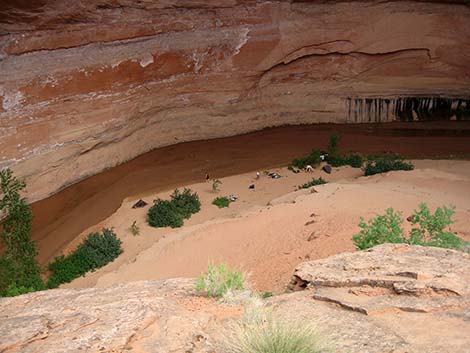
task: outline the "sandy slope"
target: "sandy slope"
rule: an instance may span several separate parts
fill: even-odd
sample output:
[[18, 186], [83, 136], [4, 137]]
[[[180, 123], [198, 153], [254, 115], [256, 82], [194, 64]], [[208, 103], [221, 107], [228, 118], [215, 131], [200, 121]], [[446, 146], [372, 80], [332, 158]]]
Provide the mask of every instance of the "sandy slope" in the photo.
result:
[[[209, 261], [229, 263], [250, 273], [251, 282], [256, 289], [282, 291], [293, 272], [295, 266], [304, 260], [322, 258], [342, 251], [355, 249], [350, 238], [357, 232], [360, 217], [370, 218], [390, 206], [403, 211], [405, 218], [423, 201], [434, 207], [446, 204], [456, 205], [456, 222], [452, 229], [461, 237], [470, 241], [470, 161], [446, 161], [424, 160], [415, 162], [416, 170], [409, 172], [396, 172], [368, 177], [360, 177], [362, 171], [348, 167], [337, 169], [329, 176], [318, 170], [311, 174], [303, 173], [295, 175], [283, 168], [280, 172], [285, 178], [274, 180], [263, 176], [256, 184], [256, 191], [249, 191], [248, 186], [253, 178], [254, 173], [224, 178], [219, 195], [238, 194], [239, 200], [228, 208], [221, 210], [210, 204], [215, 195], [208, 182], [189, 186], [198, 192], [202, 201], [202, 211], [186, 222], [184, 227], [179, 229], [155, 229], [147, 226], [145, 221], [146, 209], [132, 210], [131, 206], [136, 199], [126, 199], [117, 212], [100, 224], [87, 230], [82, 236], [103, 226], [113, 227], [123, 241], [124, 252], [116, 261], [97, 271], [75, 281], [65, 287], [107, 286], [115, 283], [147, 279], [197, 276], [206, 268]], [[316, 194], [308, 190], [293, 192], [295, 186], [309, 179], [320, 175], [329, 180], [329, 184], [315, 187]], [[136, 219], [141, 231], [139, 236], [130, 235], [128, 227]], [[151, 201], [157, 195], [149, 195], [144, 199]], [[168, 193], [157, 196], [166, 197]]]

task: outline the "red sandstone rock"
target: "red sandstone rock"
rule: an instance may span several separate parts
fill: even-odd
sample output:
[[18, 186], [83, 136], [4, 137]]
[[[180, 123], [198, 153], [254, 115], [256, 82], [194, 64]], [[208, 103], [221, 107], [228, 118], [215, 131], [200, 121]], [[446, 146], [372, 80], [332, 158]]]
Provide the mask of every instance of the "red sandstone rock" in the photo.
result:
[[61, 187], [159, 146], [190, 140], [232, 135], [269, 126], [295, 123], [385, 121], [395, 119], [393, 107], [381, 101], [372, 105], [361, 98], [416, 96], [429, 97], [438, 96], [467, 98], [470, 87], [469, 47], [470, 29], [470, 7], [459, 1], [448, 3], [432, 1], [425, 2], [247, 1], [172, 0], [145, 2], [133, 0], [38, 0], [25, 2], [6, 0], [0, 6], [0, 166], [13, 166], [19, 175], [28, 177], [30, 197], [34, 201], [54, 192]]

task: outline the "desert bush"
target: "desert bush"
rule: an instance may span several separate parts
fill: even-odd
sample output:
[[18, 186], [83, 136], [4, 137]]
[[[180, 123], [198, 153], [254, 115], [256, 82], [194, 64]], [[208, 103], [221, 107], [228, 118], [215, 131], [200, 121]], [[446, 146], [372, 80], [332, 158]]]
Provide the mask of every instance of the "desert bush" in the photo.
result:
[[130, 233], [135, 236], [139, 235], [140, 233], [140, 228], [137, 224], [136, 221], [133, 221], [133, 222], [129, 228]]
[[304, 189], [319, 185], [325, 184], [328, 182], [321, 177], [317, 179], [314, 178], [310, 181], [301, 185], [298, 186], [298, 189]]
[[334, 167], [346, 166], [347, 165], [351, 166], [355, 168], [360, 168], [363, 164], [363, 158], [360, 154], [351, 153], [347, 155], [340, 154], [339, 144], [341, 140], [341, 136], [338, 134], [332, 134], [330, 138], [327, 150], [328, 151], [328, 155], [327, 159], [329, 164]]
[[353, 237], [353, 241], [358, 249], [366, 249], [384, 243], [406, 243], [414, 245], [430, 246], [448, 248], [459, 249], [464, 246], [464, 242], [453, 233], [447, 229], [454, 221], [452, 218], [455, 212], [453, 206], [449, 206], [438, 207], [433, 215], [426, 203], [422, 203], [414, 212], [410, 219], [414, 226], [407, 237], [402, 229], [403, 219], [400, 212], [396, 212], [391, 208], [387, 209], [385, 215], [377, 216], [366, 223], [362, 218], [359, 224], [361, 231]]
[[41, 275], [40, 267], [36, 259], [38, 252], [35, 242], [31, 238], [31, 226], [33, 217], [30, 206], [25, 199], [21, 197], [20, 193], [26, 186], [24, 182], [18, 180], [10, 169], [5, 169], [0, 171], [0, 216], [4, 217], [3, 223], [1, 229], [1, 238], [6, 248], [0, 258], [0, 296], [11, 295], [18, 293], [20, 294], [26, 290], [40, 290], [45, 288]]
[[147, 217], [149, 225], [153, 227], [168, 227], [177, 228], [183, 226], [183, 218], [178, 209], [171, 201], [158, 199], [154, 201], [154, 205], [149, 208]]
[[184, 188], [183, 192], [181, 192], [176, 188], [170, 197], [171, 198], [171, 202], [176, 208], [183, 218], [186, 219], [190, 218], [192, 214], [199, 212], [201, 207], [201, 203], [198, 196], [196, 192], [192, 192], [190, 189]]
[[359, 226], [362, 230], [353, 237], [353, 241], [358, 249], [366, 249], [384, 243], [401, 243], [405, 242], [403, 235], [403, 227], [402, 229], [403, 220], [400, 212], [395, 212], [392, 208], [388, 208], [384, 215], [380, 215], [370, 220], [366, 223], [362, 217]]
[[293, 160], [291, 164], [292, 166], [300, 169], [304, 169], [307, 165], [311, 165], [313, 167], [318, 166], [321, 162], [321, 157], [320, 159], [321, 152], [317, 150], [312, 150], [310, 154], [308, 156], [299, 158]]
[[37, 291], [37, 289], [33, 287], [28, 287], [20, 286], [18, 287], [15, 283], [11, 283], [7, 288], [4, 294], [5, 297], [12, 297], [28, 293]]
[[48, 267], [52, 274], [49, 278], [48, 283], [48, 288], [56, 288], [59, 284], [71, 282], [74, 279], [79, 277], [90, 271], [93, 271], [106, 265], [118, 257], [123, 251], [121, 247], [121, 241], [111, 229], [104, 228], [101, 233], [90, 233], [86, 239], [80, 244], [74, 252], [66, 256], [61, 256], [57, 257], [50, 263]]
[[438, 207], [434, 213], [432, 214], [427, 204], [423, 203], [419, 205], [419, 209], [414, 211], [413, 215], [411, 217], [411, 223], [415, 226], [410, 233], [409, 243], [419, 245], [434, 246], [438, 247], [460, 249], [463, 245], [463, 241], [453, 233], [447, 229], [454, 221], [452, 218], [455, 213], [455, 207], [451, 206]]
[[264, 308], [259, 308], [254, 312], [245, 313], [242, 318], [231, 323], [223, 334], [220, 350], [225, 353], [309, 353], [325, 352], [325, 350], [319, 342], [318, 336], [314, 327], [304, 320], [294, 319], [271, 312]]
[[214, 179], [216, 180], [213, 180], [212, 185], [212, 190], [215, 192], [221, 191], [220, 190], [219, 188], [222, 183], [223, 182], [218, 179]]
[[329, 164], [333, 166], [334, 167], [338, 167], [348, 165], [355, 168], [361, 168], [363, 164], [364, 160], [362, 156], [358, 154], [350, 153], [352, 154], [347, 155], [343, 155], [329, 156], [328, 159]]
[[384, 173], [389, 171], [402, 170], [413, 170], [414, 166], [410, 163], [404, 162], [404, 158], [399, 156], [370, 156], [366, 162], [364, 169], [365, 175], [368, 176], [380, 173]]
[[207, 272], [198, 278], [196, 288], [197, 291], [211, 297], [223, 297], [228, 291], [244, 289], [245, 285], [246, 279], [243, 273], [230, 269], [227, 265], [223, 264], [216, 266], [212, 264], [209, 264]]
[[217, 206], [220, 208], [229, 207], [229, 205], [231, 201], [226, 197], [216, 197], [212, 202], [212, 204]]

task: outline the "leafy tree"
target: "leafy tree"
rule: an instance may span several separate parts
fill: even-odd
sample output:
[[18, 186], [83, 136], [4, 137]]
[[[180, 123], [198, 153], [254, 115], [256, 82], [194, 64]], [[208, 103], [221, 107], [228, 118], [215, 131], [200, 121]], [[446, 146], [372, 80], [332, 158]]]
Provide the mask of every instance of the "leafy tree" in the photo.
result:
[[390, 171], [400, 170], [404, 170], [408, 171], [414, 169], [414, 166], [410, 163], [404, 162], [404, 157], [394, 156], [370, 156], [368, 159], [364, 168], [365, 175], [368, 176], [380, 173], [384, 173]]
[[28, 291], [44, 289], [44, 284], [42, 280], [40, 267], [36, 259], [38, 252], [35, 242], [31, 238], [31, 226], [33, 217], [30, 206], [25, 199], [21, 197], [20, 193], [26, 186], [24, 181], [20, 181], [15, 177], [10, 169], [5, 169], [0, 172], [0, 188], [2, 196], [0, 200], [0, 214], [5, 217], [2, 227], [1, 238], [6, 246], [4, 253], [0, 258], [0, 295], [5, 296]]

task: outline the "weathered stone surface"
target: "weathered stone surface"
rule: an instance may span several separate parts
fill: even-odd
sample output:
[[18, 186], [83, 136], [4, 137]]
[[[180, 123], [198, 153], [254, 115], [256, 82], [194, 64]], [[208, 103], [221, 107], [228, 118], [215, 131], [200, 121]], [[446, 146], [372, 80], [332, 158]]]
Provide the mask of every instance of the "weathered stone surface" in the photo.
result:
[[[369, 251], [341, 254], [328, 259], [301, 264], [294, 277], [298, 283], [301, 278], [310, 283], [308, 290], [275, 296], [265, 301], [265, 306], [287, 320], [294, 319], [314, 323], [321, 338], [334, 353], [381, 353], [385, 352], [420, 353], [466, 352], [470, 344], [469, 304], [459, 300], [468, 298], [469, 255], [447, 250], [416, 247], [384, 245]], [[127, 352], [221, 352], [220, 343], [231, 321], [243, 314], [241, 305], [229, 305], [194, 295], [194, 279], [173, 279], [159, 281], [146, 281], [123, 284], [107, 288], [93, 288], [77, 290], [53, 290], [28, 294], [14, 298], [0, 299], [0, 352]], [[244, 293], [238, 300], [249, 300]], [[401, 299], [409, 306], [410, 310], [402, 304]], [[400, 298], [397, 303], [392, 296]]]
[[292, 289], [310, 288], [314, 289], [314, 298], [335, 303], [348, 309], [368, 314], [394, 309], [412, 312], [432, 312], [459, 308], [470, 309], [470, 255], [464, 252], [430, 247], [384, 244], [360, 253], [344, 253], [326, 259], [304, 263], [297, 267], [290, 285]]
[[[335, 122], [390, 121], [407, 104], [417, 104], [416, 108], [407, 110], [407, 118], [419, 116], [420, 110], [437, 104], [431, 98], [443, 97], [468, 99], [451, 102], [453, 109], [468, 109], [470, 82], [469, 66], [470, 8], [465, 1], [366, 1], [356, 2], [334, 1], [276, 1], [232, 0], [227, 1], [47, 0], [23, 1], [7, 0], [0, 3], [0, 166], [12, 166], [19, 175], [27, 177], [30, 200], [40, 199], [66, 185], [156, 147], [183, 141], [232, 135], [269, 126], [300, 123]], [[414, 101], [399, 100], [400, 97], [425, 97]]]

